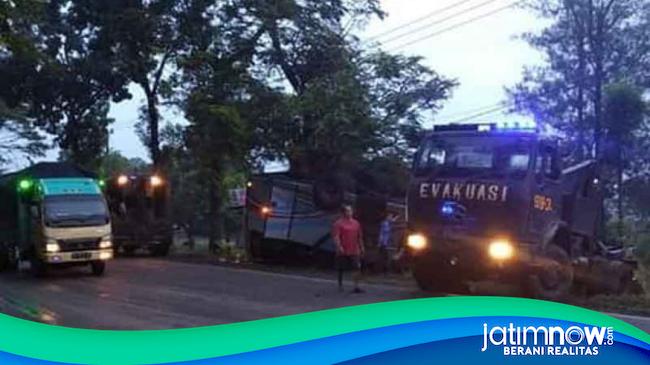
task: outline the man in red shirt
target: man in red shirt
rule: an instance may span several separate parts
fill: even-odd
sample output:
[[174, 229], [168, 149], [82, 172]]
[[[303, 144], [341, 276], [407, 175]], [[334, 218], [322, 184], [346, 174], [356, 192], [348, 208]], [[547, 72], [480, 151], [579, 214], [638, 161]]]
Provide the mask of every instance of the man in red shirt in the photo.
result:
[[359, 282], [361, 274], [361, 258], [364, 254], [364, 246], [361, 225], [353, 216], [353, 210], [351, 206], [345, 205], [342, 210], [342, 216], [333, 224], [332, 235], [336, 248], [336, 265], [338, 272], [338, 279], [339, 291], [343, 291], [343, 271], [352, 269], [353, 273], [354, 288], [353, 293], [360, 293], [364, 292], [359, 288]]

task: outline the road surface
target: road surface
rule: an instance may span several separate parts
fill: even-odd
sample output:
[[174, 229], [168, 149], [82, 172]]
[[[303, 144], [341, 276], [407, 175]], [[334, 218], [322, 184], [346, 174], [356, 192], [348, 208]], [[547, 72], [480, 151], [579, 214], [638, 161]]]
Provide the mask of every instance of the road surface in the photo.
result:
[[[0, 312], [52, 324], [84, 328], [109, 329], [156, 329], [190, 327], [228, 323], [286, 315], [337, 307], [420, 297], [422, 293], [413, 287], [388, 285], [366, 285], [364, 294], [339, 293], [335, 282], [329, 279], [276, 273], [212, 265], [187, 263], [145, 257], [141, 258], [122, 258], [110, 262], [106, 276], [101, 278], [90, 276], [87, 267], [55, 272], [45, 279], [36, 279], [22, 273], [5, 273], [0, 275]], [[630, 316], [620, 316], [620, 318], [650, 332], [650, 318]]]

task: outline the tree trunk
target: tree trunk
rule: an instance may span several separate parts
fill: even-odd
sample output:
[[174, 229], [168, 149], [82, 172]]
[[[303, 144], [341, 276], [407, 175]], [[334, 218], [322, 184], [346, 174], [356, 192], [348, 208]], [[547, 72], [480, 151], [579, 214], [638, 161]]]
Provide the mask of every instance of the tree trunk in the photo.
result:
[[218, 182], [214, 182], [210, 184], [209, 191], [210, 202], [209, 203], [209, 250], [212, 254], [217, 251], [219, 247], [219, 243], [218, 243], [221, 238], [221, 231], [219, 222], [220, 216], [221, 199], [219, 189]]
[[147, 111], [148, 115], [150, 144], [149, 148], [155, 172], [159, 169], [159, 114], [158, 112], [156, 96], [149, 92], [147, 95]]
[[624, 171], [623, 164], [624, 164], [622, 152], [619, 151], [617, 171], [617, 199], [618, 227], [619, 239], [622, 239], [624, 232], [624, 223], [623, 200], [623, 175]]

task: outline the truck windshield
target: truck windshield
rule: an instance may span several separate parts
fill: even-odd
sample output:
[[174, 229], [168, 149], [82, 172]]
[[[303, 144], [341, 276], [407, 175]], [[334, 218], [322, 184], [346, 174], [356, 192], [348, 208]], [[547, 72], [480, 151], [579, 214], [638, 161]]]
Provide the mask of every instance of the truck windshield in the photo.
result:
[[99, 225], [103, 225], [109, 223], [108, 212], [104, 200], [100, 195], [63, 195], [59, 196], [46, 197], [44, 203], [44, 215], [46, 225], [54, 227], [88, 226]]
[[449, 136], [445, 137], [433, 137], [425, 141], [418, 155], [415, 168], [417, 174], [430, 173], [446, 176], [459, 176], [476, 178], [481, 177], [492, 177], [496, 175], [506, 175], [516, 177], [524, 177], [529, 168], [531, 160], [531, 142], [529, 138], [520, 137], [516, 138], [496, 138], [484, 137]]

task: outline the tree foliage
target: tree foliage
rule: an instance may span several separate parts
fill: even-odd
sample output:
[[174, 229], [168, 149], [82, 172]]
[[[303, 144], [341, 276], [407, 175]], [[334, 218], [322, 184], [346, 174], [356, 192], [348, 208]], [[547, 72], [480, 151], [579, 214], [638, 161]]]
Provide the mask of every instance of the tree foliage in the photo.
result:
[[605, 85], [623, 81], [646, 88], [650, 87], [649, 67], [650, 61], [646, 56], [650, 51], [650, 39], [646, 36], [650, 31], [650, 2], [634, 0], [556, 0], [550, 1], [532, 0], [527, 3], [528, 8], [544, 18], [551, 20], [551, 24], [539, 33], [527, 33], [522, 38], [545, 55], [547, 62], [544, 66], [526, 68], [522, 81], [509, 91], [517, 109], [531, 114], [540, 122], [547, 123], [559, 130], [576, 148], [575, 159], [583, 159], [590, 156], [599, 156], [604, 134], [603, 99]]
[[548, 1], [530, 0], [526, 6], [542, 17], [551, 20], [550, 25], [538, 33], [527, 33], [522, 38], [545, 55], [546, 65], [527, 68], [520, 83], [508, 90], [516, 109], [532, 114], [539, 123], [551, 124], [566, 143], [574, 146], [571, 162], [592, 158], [599, 162], [600, 172], [609, 199], [606, 205], [610, 214], [617, 210], [619, 224], [623, 225], [625, 201], [638, 213], [640, 208], [633, 197], [639, 183], [649, 171], [645, 151], [649, 142], [648, 126], [644, 114], [643, 94], [650, 88], [650, 60], [647, 56], [650, 52], [650, 0], [558, 0]]
[[604, 101], [604, 123], [603, 127], [606, 132], [603, 149], [603, 161], [610, 167], [611, 175], [615, 176], [615, 185], [619, 230], [622, 231], [624, 216], [624, 180], [627, 174], [627, 179], [634, 178], [639, 172], [630, 161], [646, 163], [645, 152], [639, 149], [640, 141], [648, 138], [640, 133], [645, 126], [646, 107], [641, 89], [624, 84], [614, 84], [606, 86]]
[[173, 0], [135, 1], [127, 0], [105, 1], [80, 1], [76, 2], [83, 12], [86, 21], [98, 27], [99, 36], [104, 41], [103, 48], [108, 49], [118, 55], [112, 72], [122, 75], [142, 88], [146, 98], [146, 104], [143, 109], [146, 123], [148, 148], [155, 167], [159, 165], [160, 141], [159, 133], [160, 125], [160, 103], [164, 97], [169, 97], [169, 79], [173, 77], [177, 59], [198, 43], [201, 37], [212, 32], [210, 26], [212, 1], [202, 0]]
[[33, 11], [25, 23], [12, 24], [4, 56], [0, 60], [0, 96], [10, 108], [20, 107], [26, 110], [26, 118], [36, 126], [55, 136], [65, 155], [83, 165], [92, 165], [103, 152], [107, 134], [109, 102], [122, 100], [128, 96], [125, 88], [126, 80], [121, 74], [114, 72], [114, 51], [103, 46], [103, 38], [99, 35], [97, 26], [87, 22], [85, 13], [78, 3], [60, 0], [47, 2], [18, 2], [17, 7], [27, 6]]
[[[294, 176], [316, 178], [334, 174], [392, 194], [403, 190], [407, 158], [421, 137], [423, 119], [440, 108], [457, 83], [424, 66], [422, 59], [366, 50], [354, 33], [372, 18], [384, 16], [378, 0], [284, 0], [266, 1], [244, 0], [127, 0], [107, 1], [56, 0], [47, 2], [25, 0], [20, 7], [11, 7], [11, 23], [0, 17], [0, 25], [11, 30], [0, 38], [7, 43], [0, 61], [0, 96], [10, 108], [25, 107], [27, 121], [55, 137], [65, 156], [90, 166], [105, 154], [101, 168], [108, 174], [128, 167], [126, 159], [106, 149], [109, 104], [131, 97], [126, 86], [136, 83], [144, 92], [146, 100], [141, 109], [139, 135], [149, 149], [155, 170], [168, 174], [182, 202], [196, 203], [198, 215], [206, 213], [214, 219], [219, 212], [227, 181], [236, 181], [253, 166], [262, 166], [272, 160], [289, 161]], [[159, 110], [162, 104], [172, 104], [183, 112], [188, 125], [164, 126]], [[185, 222], [192, 222], [191, 211], [176, 210]], [[400, 174], [398, 180], [387, 177], [391, 173]]]

